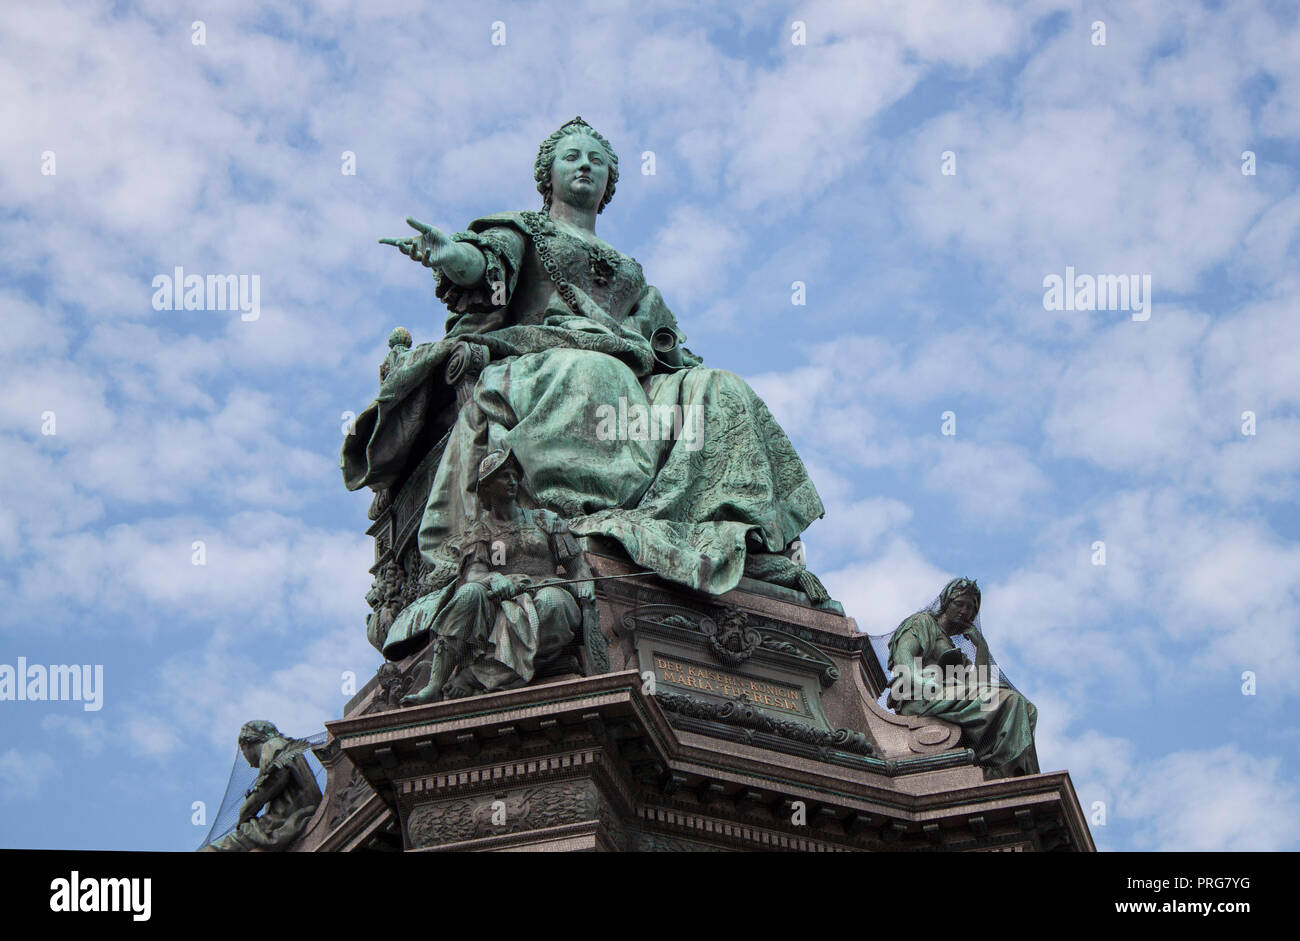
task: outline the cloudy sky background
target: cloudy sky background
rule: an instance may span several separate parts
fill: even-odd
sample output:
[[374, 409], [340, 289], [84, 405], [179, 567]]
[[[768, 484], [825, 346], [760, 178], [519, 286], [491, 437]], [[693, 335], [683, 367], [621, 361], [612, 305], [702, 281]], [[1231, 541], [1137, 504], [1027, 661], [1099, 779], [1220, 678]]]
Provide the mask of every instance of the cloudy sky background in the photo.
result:
[[[45, 3], [6, 10], [0, 40], [0, 663], [103, 663], [104, 709], [86, 713], [78, 703], [0, 703], [0, 847], [191, 849], [207, 830], [190, 823], [194, 800], [216, 812], [242, 721], [261, 716], [302, 735], [341, 713], [345, 670], [364, 682], [380, 661], [364, 639], [368, 495], [344, 492], [336, 462], [345, 415], [371, 400], [389, 329], [403, 323], [419, 342], [438, 338], [444, 317], [427, 272], [374, 240], [406, 234], [406, 214], [453, 231], [486, 212], [538, 206], [530, 171], [539, 140], [579, 112], [615, 144], [622, 176], [598, 233], [642, 262], [706, 363], [747, 376], [796, 442], [828, 507], [806, 535], [809, 561], [864, 631], [886, 633], [955, 574], [980, 578], [985, 631], [1002, 665], [1040, 709], [1038, 748], [1044, 770], [1069, 768], [1102, 849], [1300, 849], [1300, 517], [1295, 502], [1300, 464], [1300, 24], [1292, 4], [746, 3], [742, 11], [604, 0], [590, 4], [292, 3], [270, 14], [255, 4]], [[1042, 279], [1069, 266], [1086, 273], [1151, 275], [1153, 314], [1044, 310]], [[154, 311], [152, 277], [173, 270], [260, 275], [262, 313]], [[940, 435], [942, 412], [956, 413], [957, 435]], [[807, 306], [791, 304], [793, 281], [807, 284]], [[356, 153], [356, 176], [340, 173], [343, 151]], [[195, 540], [206, 543], [207, 565], [190, 564]], [[945, 150], [956, 153], [956, 176], [940, 174]], [[1254, 671], [1258, 694], [1242, 695], [1243, 671]], [[1106, 566], [1091, 564], [1095, 540], [1106, 542]], [[1244, 150], [1256, 153], [1257, 174], [1241, 173]], [[1257, 434], [1241, 434], [1245, 410], [1256, 413]], [[792, 44], [794, 21], [806, 23], [807, 45]], [[204, 22], [207, 45], [192, 44], [193, 20]]]

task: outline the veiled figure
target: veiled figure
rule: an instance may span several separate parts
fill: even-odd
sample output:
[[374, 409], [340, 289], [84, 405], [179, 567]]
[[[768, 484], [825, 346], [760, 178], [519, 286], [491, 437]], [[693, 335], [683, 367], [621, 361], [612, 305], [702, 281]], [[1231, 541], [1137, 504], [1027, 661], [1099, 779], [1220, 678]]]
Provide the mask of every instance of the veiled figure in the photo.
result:
[[[995, 666], [977, 620], [981, 592], [974, 581], [958, 577], [947, 584], [932, 607], [907, 617], [895, 630], [889, 643], [889, 668], [893, 676], [890, 704], [898, 714], [929, 716], [951, 722], [961, 727], [963, 744], [974, 750], [989, 779], [1039, 773], [1034, 738], [1038, 709], [990, 668]], [[974, 652], [974, 663], [953, 641], [962, 638]]]
[[595, 236], [595, 218], [614, 194], [618, 160], [605, 140], [578, 117], [544, 141], [534, 167], [544, 211], [507, 212], [478, 219], [452, 237], [409, 219], [421, 237], [386, 241], [437, 272], [437, 295], [450, 309], [445, 340], [412, 348], [389, 368], [376, 401], [360, 415], [340, 461], [348, 488], [388, 486], [404, 465], [426, 414], [429, 378], [444, 365], [455, 342], [466, 338], [489, 349], [490, 359], [452, 428], [429, 494], [419, 533], [419, 548], [429, 562], [444, 565], [456, 540], [480, 515], [470, 484], [485, 453], [509, 449], [522, 468], [531, 500], [565, 519], [575, 534], [611, 536], [635, 561], [669, 580], [715, 594], [733, 589], [743, 573], [804, 591], [818, 603], [828, 597], [815, 577], [783, 555], [824, 506], [785, 433], [747, 383], [731, 372], [707, 368], [680, 344], [684, 338], [658, 290], [647, 283], [640, 264]]

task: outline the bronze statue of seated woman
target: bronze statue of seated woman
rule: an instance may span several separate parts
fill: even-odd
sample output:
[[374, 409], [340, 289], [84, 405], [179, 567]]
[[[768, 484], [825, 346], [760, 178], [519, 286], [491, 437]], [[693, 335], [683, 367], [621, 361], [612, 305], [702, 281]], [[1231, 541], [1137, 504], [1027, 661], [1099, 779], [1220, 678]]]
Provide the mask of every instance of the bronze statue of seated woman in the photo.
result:
[[[542, 211], [507, 212], [478, 219], [453, 236], [410, 219], [418, 237], [382, 240], [436, 272], [438, 296], [450, 310], [443, 341], [421, 344], [392, 357], [376, 401], [360, 414], [340, 460], [348, 488], [385, 488], [401, 478], [429, 413], [429, 391], [455, 344], [466, 339], [486, 349], [490, 358], [458, 412], [432, 481], [418, 534], [419, 550], [431, 565], [455, 553], [453, 543], [478, 520], [480, 507], [471, 486], [486, 453], [509, 449], [528, 478], [530, 504], [565, 519], [573, 534], [614, 539], [636, 563], [668, 580], [715, 595], [731, 590], [743, 574], [803, 591], [814, 604], [829, 600], [818, 579], [790, 558], [804, 529], [823, 514], [823, 504], [785, 433], [749, 385], [731, 371], [707, 368], [685, 347], [674, 316], [636, 262], [595, 235], [595, 218], [610, 203], [618, 177], [618, 158], [605, 138], [577, 117], [543, 141], [534, 168]], [[655, 427], [606, 420], [612, 414], [661, 419]], [[681, 415], [698, 422], [685, 435]]]

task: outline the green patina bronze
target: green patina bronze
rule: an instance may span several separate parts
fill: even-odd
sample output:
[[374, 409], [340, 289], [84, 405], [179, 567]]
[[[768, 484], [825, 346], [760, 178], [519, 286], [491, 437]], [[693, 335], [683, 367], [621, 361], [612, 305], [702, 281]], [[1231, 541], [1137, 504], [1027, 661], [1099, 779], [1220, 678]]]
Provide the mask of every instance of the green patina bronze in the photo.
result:
[[305, 757], [309, 743], [286, 737], [269, 721], [253, 720], [243, 725], [238, 740], [239, 748], [250, 766], [258, 769], [257, 777], [241, 806], [236, 828], [220, 839], [204, 847], [202, 851], [216, 852], [283, 851], [301, 835], [322, 800], [322, 795]]
[[[945, 585], [934, 610], [918, 612], [904, 620], [890, 638], [891, 706], [901, 715], [929, 716], [954, 723], [961, 728], [963, 744], [973, 749], [987, 776], [993, 778], [1038, 773], [1039, 769], [1034, 741], [1037, 707], [995, 675], [991, 683], [985, 683], [978, 668], [989, 668], [991, 659], [988, 646], [975, 620], [980, 606], [981, 594], [974, 581], [959, 577]], [[976, 660], [973, 665], [951, 640], [954, 635], [964, 635], [976, 649]], [[943, 681], [960, 675], [959, 682]]]
[[562, 517], [575, 534], [616, 539], [636, 563], [674, 582], [718, 595], [729, 590], [745, 575], [806, 592], [816, 604], [828, 599], [817, 578], [789, 558], [800, 532], [823, 514], [823, 504], [786, 434], [747, 383], [729, 371], [707, 368], [686, 348], [674, 316], [637, 262], [596, 237], [595, 220], [614, 194], [619, 162], [608, 142], [577, 117], [543, 142], [534, 168], [543, 211], [506, 212], [478, 219], [453, 236], [408, 218], [419, 237], [380, 240], [435, 271], [437, 295], [449, 309], [444, 340], [408, 348], [406, 336], [394, 336], [377, 399], [360, 415], [342, 450], [341, 464], [347, 488], [390, 488], [412, 462], [412, 451], [432, 411], [431, 391], [458, 340], [484, 346], [491, 357], [459, 412], [434, 477], [419, 531], [419, 550], [430, 564], [454, 574], [454, 543], [479, 517], [480, 507], [471, 486], [482, 458], [491, 450], [511, 450], [524, 473], [524, 501]]
[[[461, 570], [459, 579], [439, 591], [423, 596], [404, 609], [390, 628], [382, 648], [386, 657], [397, 660], [421, 649], [431, 634], [436, 637], [426, 686], [403, 699], [405, 706], [516, 687], [530, 682], [539, 670], [555, 663], [579, 634], [599, 658], [605, 656], [588, 566], [566, 523], [545, 509], [521, 509], [516, 501], [521, 475], [510, 452], [491, 451], [481, 463], [475, 489], [484, 505], [479, 519], [459, 539], [456, 548]], [[557, 567], [577, 582], [556, 586]], [[607, 658], [601, 665], [601, 672], [608, 668]], [[568, 669], [578, 671], [576, 660]]]

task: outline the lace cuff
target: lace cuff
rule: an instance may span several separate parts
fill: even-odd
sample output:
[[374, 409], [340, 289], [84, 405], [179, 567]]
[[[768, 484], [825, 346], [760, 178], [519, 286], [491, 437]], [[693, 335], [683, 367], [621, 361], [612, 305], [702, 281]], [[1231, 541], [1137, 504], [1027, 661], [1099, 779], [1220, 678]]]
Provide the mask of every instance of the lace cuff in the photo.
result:
[[439, 271], [437, 275], [436, 294], [453, 315], [448, 324], [449, 331], [460, 314], [485, 313], [506, 307], [515, 288], [523, 255], [524, 245], [522, 236], [510, 227], [495, 226], [479, 232], [465, 231], [452, 234], [453, 241], [469, 243], [482, 251], [486, 264], [484, 275], [477, 284], [469, 286], [459, 285]]

